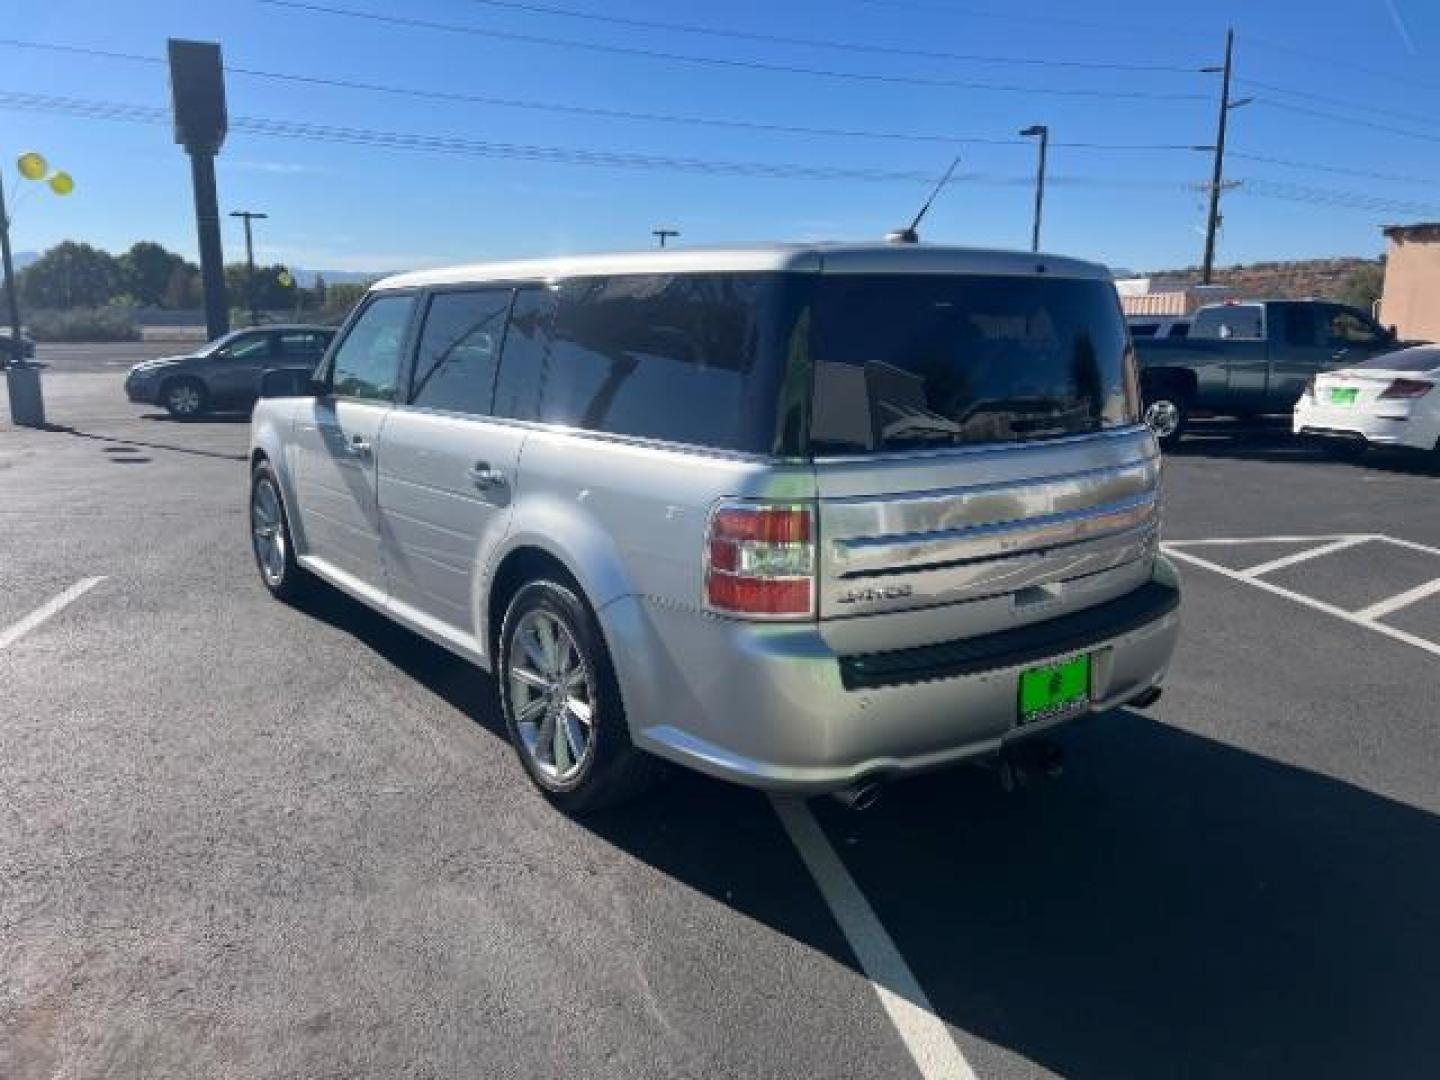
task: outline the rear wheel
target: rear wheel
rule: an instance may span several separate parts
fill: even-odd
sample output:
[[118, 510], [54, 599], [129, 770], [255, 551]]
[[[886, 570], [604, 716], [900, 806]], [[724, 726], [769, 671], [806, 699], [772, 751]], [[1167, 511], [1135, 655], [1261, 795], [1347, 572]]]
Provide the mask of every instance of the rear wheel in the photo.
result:
[[1159, 383], [1145, 389], [1143, 420], [1155, 435], [1162, 447], [1170, 449], [1179, 444], [1189, 419], [1189, 405], [1188, 396], [1172, 384]]
[[583, 814], [635, 798], [654, 781], [659, 763], [633, 747], [610, 659], [591, 610], [568, 585], [552, 580], [536, 580], [520, 588], [511, 601], [502, 624], [497, 672], [500, 699], [509, 737], [528, 775], [552, 803], [569, 814]]
[[173, 418], [180, 419], [189, 419], [202, 415], [208, 406], [208, 396], [204, 384], [198, 380], [190, 378], [173, 379], [166, 384], [161, 395], [161, 402]]

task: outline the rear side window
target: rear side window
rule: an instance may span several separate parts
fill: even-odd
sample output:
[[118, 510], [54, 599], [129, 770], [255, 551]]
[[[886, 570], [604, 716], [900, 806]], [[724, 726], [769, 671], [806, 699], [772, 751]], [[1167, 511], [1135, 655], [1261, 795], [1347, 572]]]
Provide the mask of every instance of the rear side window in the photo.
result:
[[884, 452], [948, 445], [1027, 441], [1087, 433], [1136, 422], [1137, 407], [1134, 368], [1125, 327], [1111, 283], [1100, 281], [990, 276], [894, 275], [822, 275], [816, 279], [811, 348], [815, 371], [810, 447], [815, 454]]
[[560, 286], [542, 404], [542, 420], [586, 429], [723, 449], [770, 450], [775, 420], [775, 401], [751, 402], [751, 377], [760, 349], [759, 302], [766, 283], [761, 275], [634, 275], [570, 280]]
[[312, 331], [281, 331], [276, 336], [279, 354], [286, 359], [318, 359], [328, 343], [328, 336]]
[[1171, 325], [1169, 337], [1176, 339], [1183, 339], [1188, 338], [1190, 331], [1190, 323], [1179, 322]]
[[1155, 323], [1141, 323], [1137, 324], [1131, 324], [1130, 329], [1132, 337], [1153, 337], [1157, 336], [1159, 326]]
[[494, 416], [524, 420], [536, 420], [539, 414], [540, 392], [549, 350], [550, 337], [556, 303], [553, 289], [543, 288], [521, 288], [516, 293], [504, 342], [499, 371], [496, 381], [492, 411]]
[[419, 342], [411, 400], [415, 406], [480, 415], [488, 415], [508, 315], [513, 294], [511, 289], [482, 290], [438, 293], [430, 300]]
[[402, 351], [414, 300], [410, 295], [380, 296], [368, 304], [349, 329], [335, 356], [332, 368], [332, 390], [338, 396], [374, 400], [394, 400]]

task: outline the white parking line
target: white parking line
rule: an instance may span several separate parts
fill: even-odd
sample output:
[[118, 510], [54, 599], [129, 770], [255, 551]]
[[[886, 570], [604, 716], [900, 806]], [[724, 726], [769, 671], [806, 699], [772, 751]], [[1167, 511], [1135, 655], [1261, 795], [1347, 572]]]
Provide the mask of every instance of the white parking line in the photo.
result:
[[975, 1075], [944, 1022], [935, 1013], [918, 982], [803, 800], [790, 797], [771, 796], [772, 805], [802, 858], [922, 1076], [928, 1080], [974, 1080]]
[[1314, 548], [1280, 557], [1258, 565], [1247, 568], [1240, 572], [1247, 577], [1255, 577], [1312, 559], [1347, 549], [1369, 541], [1371, 536], [1351, 536]]
[[1372, 620], [1384, 617], [1440, 592], [1440, 577], [1355, 612], [1358, 617]]
[[1420, 649], [1436, 656], [1440, 656], [1440, 644], [1366, 617], [1361, 613], [1350, 611], [1250, 575], [1201, 558], [1179, 549], [1174, 545], [1167, 543], [1161, 546], [1169, 556], [1265, 591], [1288, 599]]
[[69, 605], [96, 585], [106, 579], [102, 576], [83, 578], [7, 628], [0, 632], [0, 650], [6, 649]]

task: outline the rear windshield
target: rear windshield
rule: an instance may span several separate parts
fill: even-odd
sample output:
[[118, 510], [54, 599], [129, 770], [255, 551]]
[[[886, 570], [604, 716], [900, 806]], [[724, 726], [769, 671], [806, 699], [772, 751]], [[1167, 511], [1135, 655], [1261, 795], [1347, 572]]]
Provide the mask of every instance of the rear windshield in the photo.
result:
[[1440, 367], [1440, 347], [1421, 347], [1408, 349], [1377, 355], [1362, 362], [1358, 367], [1390, 371], [1427, 372]]
[[1111, 283], [1102, 281], [986, 276], [924, 275], [823, 275], [815, 279], [809, 343], [814, 383], [809, 449], [816, 455], [900, 451], [940, 446], [1023, 442], [1090, 433], [1137, 422], [1137, 393], [1126, 327]]

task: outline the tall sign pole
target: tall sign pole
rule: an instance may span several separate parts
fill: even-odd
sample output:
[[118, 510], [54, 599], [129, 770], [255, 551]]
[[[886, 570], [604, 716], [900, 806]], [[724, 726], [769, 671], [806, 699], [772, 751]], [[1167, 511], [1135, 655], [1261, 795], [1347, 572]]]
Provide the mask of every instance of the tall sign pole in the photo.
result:
[[190, 155], [207, 332], [211, 340], [229, 332], [229, 314], [225, 283], [214, 160], [224, 142], [228, 126], [222, 58], [219, 43], [170, 40], [168, 46], [176, 142]]

